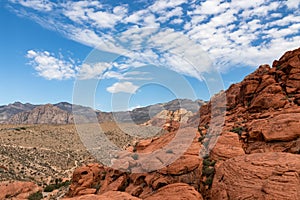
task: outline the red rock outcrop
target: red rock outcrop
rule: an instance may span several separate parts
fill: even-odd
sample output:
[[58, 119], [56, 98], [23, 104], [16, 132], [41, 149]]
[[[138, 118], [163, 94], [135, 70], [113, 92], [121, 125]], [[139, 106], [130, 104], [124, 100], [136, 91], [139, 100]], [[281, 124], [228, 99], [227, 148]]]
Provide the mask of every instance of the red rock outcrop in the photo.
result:
[[[187, 199], [191, 195], [197, 197], [201, 196], [198, 192], [202, 170], [202, 160], [199, 156], [200, 144], [198, 141], [199, 136], [195, 128], [186, 128], [178, 131], [177, 133], [173, 132], [168, 133], [158, 138], [154, 138], [149, 140], [140, 141], [135, 147], [135, 152], [126, 152], [119, 155], [119, 159], [113, 163], [114, 168], [104, 166], [100, 164], [92, 164], [76, 169], [74, 172], [68, 196], [70, 197], [89, 194], [103, 194], [109, 191], [124, 191], [133, 196], [144, 199], [150, 197], [152, 193], [158, 191], [157, 195], [170, 193], [170, 191], [175, 191], [175, 189], [159, 190], [163, 186], [176, 183], [185, 183], [191, 185], [188, 187], [195, 188], [192, 191], [184, 194]], [[179, 154], [177, 159], [169, 165], [167, 161], [177, 154]], [[184, 147], [184, 143], [187, 143], [187, 149], [181, 153], [180, 147]], [[190, 191], [191, 189], [183, 187], [177, 191], [184, 190]], [[150, 154], [161, 149], [164, 150], [157, 154]], [[169, 148], [164, 149], [169, 144]]]
[[[218, 134], [223, 134], [223, 132], [234, 132], [239, 135], [239, 139], [246, 153], [264, 152], [275, 151], [296, 153], [299, 152], [297, 146], [300, 134], [299, 130], [300, 126], [300, 110], [299, 104], [300, 90], [299, 85], [300, 79], [297, 79], [300, 74], [300, 49], [285, 53], [278, 61], [274, 61], [272, 68], [267, 65], [260, 66], [256, 71], [249, 75], [240, 83], [232, 85], [228, 90], [216, 96], [213, 101], [201, 107], [200, 112], [200, 122], [199, 129], [202, 129], [209, 124], [212, 126], [211, 121], [212, 118], [211, 109], [214, 105], [214, 112], [222, 111], [222, 101], [226, 108], [224, 112], [224, 128]], [[224, 139], [220, 136], [220, 141], [216, 143], [215, 148], [222, 148]], [[228, 143], [237, 145], [237, 139], [232, 137]], [[222, 94], [227, 98], [221, 99]], [[237, 156], [233, 155], [226, 158]], [[224, 100], [227, 101], [225, 105]]]
[[100, 195], [91, 194], [79, 196], [71, 198], [64, 198], [64, 200], [140, 200], [140, 198], [134, 197], [129, 194], [125, 192], [114, 191], [110, 191]]
[[34, 183], [30, 182], [25, 182], [17, 181], [15, 182], [1, 182], [0, 185], [0, 199], [10, 199], [23, 200], [28, 199], [28, 197], [32, 194], [42, 190], [42, 188], [41, 188]]
[[[272, 68], [267, 65], [260, 66], [256, 71], [249, 75], [240, 83], [234, 84], [227, 90], [215, 95], [209, 102], [199, 109], [200, 119], [198, 129], [185, 127], [177, 130], [176, 124], [171, 126], [170, 132], [159, 137], [140, 141], [128, 151], [120, 154], [113, 164], [118, 170], [98, 164], [92, 164], [85, 167], [78, 168], [74, 173], [69, 193], [69, 197], [85, 194], [92, 194], [103, 195], [110, 191], [112, 195], [117, 192], [125, 192], [132, 196], [144, 199], [202, 199], [201, 194], [207, 199], [299, 199], [300, 167], [299, 155], [300, 151], [299, 127], [300, 121], [300, 48], [284, 54], [278, 61], [274, 61]], [[193, 115], [186, 123], [194, 125], [197, 115]], [[178, 159], [166, 164], [175, 153], [180, 155]], [[189, 147], [185, 150], [183, 144], [190, 143]], [[151, 159], [147, 159], [147, 155], [153, 155]], [[199, 156], [199, 151], [204, 157]]]
[[193, 200], [201, 200], [203, 199], [201, 195], [192, 187], [186, 184], [182, 183], [174, 183], [176, 184], [171, 184], [163, 187], [158, 190], [153, 194], [145, 199], [146, 200], [160, 200], [165, 199], [180, 200], [184, 199]]
[[[300, 166], [299, 155], [292, 155], [300, 153], [300, 108], [299, 104], [300, 92], [300, 48], [286, 53], [278, 61], [274, 61], [272, 67], [265, 65], [261, 65], [256, 71], [249, 75], [240, 83], [231, 85], [228, 90], [215, 95], [210, 102], [200, 108], [200, 120], [199, 129], [210, 158], [217, 161], [216, 168], [216, 175], [213, 181], [212, 190], [205, 194], [205, 198], [220, 199], [300, 199], [299, 188], [298, 188], [300, 180], [299, 176]], [[286, 171], [279, 173], [280, 167]], [[201, 190], [204, 194], [206, 190]]]

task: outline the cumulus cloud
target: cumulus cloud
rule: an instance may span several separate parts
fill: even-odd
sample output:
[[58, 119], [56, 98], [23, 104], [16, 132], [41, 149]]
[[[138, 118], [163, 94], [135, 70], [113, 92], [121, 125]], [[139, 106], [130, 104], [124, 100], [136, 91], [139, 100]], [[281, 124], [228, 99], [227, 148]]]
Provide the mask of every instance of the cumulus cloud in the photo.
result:
[[101, 78], [104, 72], [112, 67], [112, 63], [108, 62], [99, 62], [92, 64], [88, 64], [86, 63], [82, 64], [79, 70], [77, 77], [80, 79], [96, 79]]
[[107, 91], [111, 93], [117, 93], [121, 92], [128, 93], [132, 94], [135, 93], [138, 88], [139, 87], [135, 85], [131, 82], [125, 81], [127, 82], [119, 82], [115, 83], [111, 86], [107, 88]]
[[43, 77], [49, 80], [56, 79], [60, 80], [73, 78], [75, 77], [76, 69], [77, 68], [71, 60], [67, 61], [62, 58], [56, 58], [55, 56], [51, 54], [47, 51], [42, 51], [40, 52], [32, 50], [28, 50], [26, 57], [30, 59], [30, 63], [34, 68], [37, 72], [39, 76]]

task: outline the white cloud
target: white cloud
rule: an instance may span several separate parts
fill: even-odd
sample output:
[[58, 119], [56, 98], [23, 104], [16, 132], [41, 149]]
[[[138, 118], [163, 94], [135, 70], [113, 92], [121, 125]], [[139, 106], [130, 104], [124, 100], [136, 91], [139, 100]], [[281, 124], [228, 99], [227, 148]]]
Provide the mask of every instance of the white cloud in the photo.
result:
[[[239, 65], [245, 65], [256, 66], [262, 63], [270, 63], [281, 54], [287, 50], [299, 47], [299, 1], [295, 0], [280, 1], [262, 0], [245, 1], [233, 0], [231, 2], [211, 0], [203, 1], [167, 0], [163, 1], [157, 0], [152, 5], [141, 8], [129, 8], [129, 5], [122, 5], [114, 7], [95, 1], [86, 0], [77, 2], [69, 1], [65, 3], [52, 3], [51, 8], [56, 8], [55, 12], [50, 12], [49, 16], [45, 17], [35, 14], [29, 10], [30, 14], [27, 15], [45, 27], [60, 32], [65, 36], [80, 43], [106, 51], [127, 56], [127, 61], [112, 63], [117, 73], [106, 73], [106, 77], [112, 77], [125, 81], [123, 72], [132, 68], [137, 68], [149, 63], [158, 64], [183, 74], [191, 76], [198, 77], [198, 72], [202, 73], [210, 70], [211, 64], [204, 56], [206, 52], [218, 69], [222, 70]], [[104, 68], [91, 66], [83, 68], [87, 78], [95, 74], [105, 73]], [[203, 63], [204, 58], [204, 64], [197, 68], [197, 73], [193, 65], [198, 65]], [[32, 5], [21, 3], [24, 7], [32, 7]], [[50, 9], [44, 8], [45, 12]]]
[[164, 10], [169, 8], [173, 8], [178, 6], [186, 2], [185, 0], [157, 0], [154, 4], [149, 7], [149, 9], [153, 12], [160, 12]]
[[298, 0], [287, 0], [286, 3], [287, 7], [291, 9], [299, 9], [300, 3]]
[[157, 18], [157, 21], [161, 22], [165, 22], [172, 17], [176, 16], [178, 17], [182, 16], [183, 12], [181, 7], [177, 7], [169, 11], [166, 11], [162, 12], [159, 18]]
[[136, 81], [147, 80], [152, 80], [152, 77], [148, 76], [149, 74], [148, 72], [136, 71], [131, 71], [123, 73], [121, 73], [114, 71], [106, 71], [101, 78], [109, 79], [112, 78], [120, 80]]
[[229, 3], [221, 3], [220, 5], [220, 1], [216, 0], [212, 0], [203, 2], [198, 6], [196, 7], [195, 11], [189, 14], [194, 14], [209, 15], [216, 14], [224, 12], [228, 7], [229, 9]]
[[136, 91], [139, 87], [135, 85], [131, 82], [125, 81], [127, 82], [119, 82], [115, 83], [111, 86], [107, 88], [107, 91], [111, 93], [119, 93], [121, 92], [128, 93], [132, 94], [136, 92]]
[[53, 3], [47, 0], [9, 0], [13, 3], [18, 3], [22, 5], [23, 6], [31, 8], [39, 11], [43, 11], [47, 12], [52, 10], [54, 5]]
[[72, 30], [66, 33], [71, 39], [92, 47], [99, 49], [103, 51], [111, 52], [112, 53], [123, 54], [127, 52], [127, 50], [117, 45], [114, 41], [113, 37], [109, 35], [105, 35], [103, 36], [98, 34], [94, 31], [89, 29], [84, 29], [78, 28], [71, 26], [66, 27]]
[[127, 6], [117, 6], [113, 8], [113, 13], [117, 15], [126, 15], [128, 13], [128, 9]]
[[96, 79], [101, 78], [104, 72], [112, 67], [112, 63], [108, 62], [96, 62], [98, 63], [90, 64], [84, 63], [80, 68], [77, 77], [80, 79]]
[[174, 19], [169, 23], [174, 24], [180, 24], [184, 22], [183, 19], [177, 18], [175, 19]]
[[117, 15], [111, 13], [100, 11], [94, 12], [90, 10], [88, 10], [87, 15], [88, 19], [91, 20], [93, 24], [97, 27], [102, 28], [110, 28], [114, 27], [114, 26], [117, 22], [117, 21], [121, 19], [121, 17]]
[[256, 0], [246, 1], [236, 0], [232, 0], [230, 6], [235, 8], [242, 9], [256, 8], [260, 6], [267, 1], [263, 0]]
[[30, 60], [29, 64], [30, 63], [34, 68], [37, 72], [39, 76], [43, 77], [49, 80], [54, 79], [58, 79], [58, 80], [74, 78], [75, 77], [76, 69], [77, 67], [70, 61], [66, 61], [62, 58], [57, 58], [46, 51], [40, 52], [35, 51], [33, 50], [29, 50], [26, 55]]

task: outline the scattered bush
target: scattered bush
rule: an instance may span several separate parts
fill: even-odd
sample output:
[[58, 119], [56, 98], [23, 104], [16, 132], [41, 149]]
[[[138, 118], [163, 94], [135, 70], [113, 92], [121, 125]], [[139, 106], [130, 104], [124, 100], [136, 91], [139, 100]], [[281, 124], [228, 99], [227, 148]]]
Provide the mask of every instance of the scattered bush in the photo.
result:
[[200, 136], [198, 139], [198, 142], [202, 142], [205, 138], [205, 135], [202, 135], [204, 136]]
[[19, 127], [17, 128], [13, 129], [17, 131], [26, 130], [26, 127]]
[[281, 68], [281, 65], [277, 65], [276, 68], [278, 70], [282, 69]]
[[207, 158], [203, 160], [203, 166], [207, 166], [205, 167], [210, 166], [214, 166], [216, 162], [217, 161], [211, 160], [208, 158]]
[[44, 192], [51, 192], [56, 189], [57, 189], [56, 186], [57, 185], [51, 184], [49, 185], [48, 185], [44, 188]]
[[167, 153], [171, 153], [169, 154], [174, 153], [172, 149], [168, 149], [166, 152]]
[[244, 131], [244, 128], [242, 127], [235, 127], [229, 131], [236, 133], [240, 136], [241, 136], [243, 131]]
[[43, 197], [42, 193], [39, 191], [38, 192], [31, 194], [28, 198], [28, 200], [41, 200]]
[[205, 126], [205, 129], [209, 129], [209, 124], [207, 124], [209, 123], [205, 124], [204, 128]]
[[48, 185], [44, 188], [44, 192], [51, 192], [56, 189], [58, 189], [65, 186], [69, 186], [71, 183], [70, 181], [60, 182], [62, 181], [57, 181], [55, 182], [57, 183]]
[[95, 195], [96, 193], [97, 195], [97, 193], [101, 187], [100, 183], [96, 183], [98, 184], [92, 185], [92, 188], [96, 189]]
[[132, 157], [134, 160], [138, 160], [139, 157], [138, 154], [133, 154]]
[[205, 176], [206, 178], [206, 179], [203, 184], [208, 186], [211, 187], [213, 180], [213, 179], [215, 172], [214, 166], [216, 162], [216, 161], [210, 159], [209, 156], [207, 156], [204, 158], [203, 159], [202, 176]]
[[208, 176], [212, 175], [215, 171], [213, 167], [205, 167], [202, 172], [203, 176]]
[[208, 178], [207, 176], [206, 182], [205, 180], [204, 184], [209, 186], [210, 188], [213, 182], [213, 176], [209, 176]]

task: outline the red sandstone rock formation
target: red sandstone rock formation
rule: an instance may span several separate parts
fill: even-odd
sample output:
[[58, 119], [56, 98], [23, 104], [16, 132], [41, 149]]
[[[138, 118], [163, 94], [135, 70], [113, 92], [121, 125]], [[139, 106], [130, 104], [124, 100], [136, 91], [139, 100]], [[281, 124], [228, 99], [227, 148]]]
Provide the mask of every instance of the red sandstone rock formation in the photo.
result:
[[[300, 145], [299, 133], [300, 115], [300, 48], [286, 53], [278, 61], [274, 61], [272, 68], [267, 65], [262, 65], [254, 72], [248, 76], [240, 83], [230, 86], [228, 90], [214, 96], [210, 102], [200, 108], [200, 121], [197, 134], [195, 129], [191, 128], [181, 129], [180, 139], [184, 141], [193, 133], [193, 141], [188, 149], [179, 159], [163, 168], [150, 172], [146, 170], [162, 163], [160, 155], [149, 162], [139, 162], [139, 158], [128, 157], [126, 153], [118, 161], [117, 165], [123, 167], [124, 171], [114, 169], [97, 164], [93, 164], [77, 169], [74, 173], [69, 193], [70, 197], [87, 194], [105, 195], [108, 191], [112, 195], [123, 192], [136, 197], [143, 199], [202, 199], [200, 192], [207, 199], [300, 199], [299, 191], [300, 175]], [[163, 148], [175, 138], [177, 132], [173, 131], [160, 137], [139, 142], [132, 150], [138, 153], [149, 153]], [[203, 153], [203, 149], [209, 150], [209, 157], [201, 158], [199, 152]], [[176, 148], [168, 149], [169, 154], [176, 153]], [[128, 173], [145, 169], [145, 173]], [[187, 122], [193, 124], [195, 116]], [[216, 173], [214, 178], [212, 183], [213, 173]], [[163, 154], [164, 159], [168, 154]]]
[[30, 182], [25, 182], [18, 181], [14, 182], [1, 182], [0, 185], [0, 199], [10, 199], [23, 200], [28, 199], [28, 197], [32, 194], [42, 190], [41, 188], [34, 183]]

